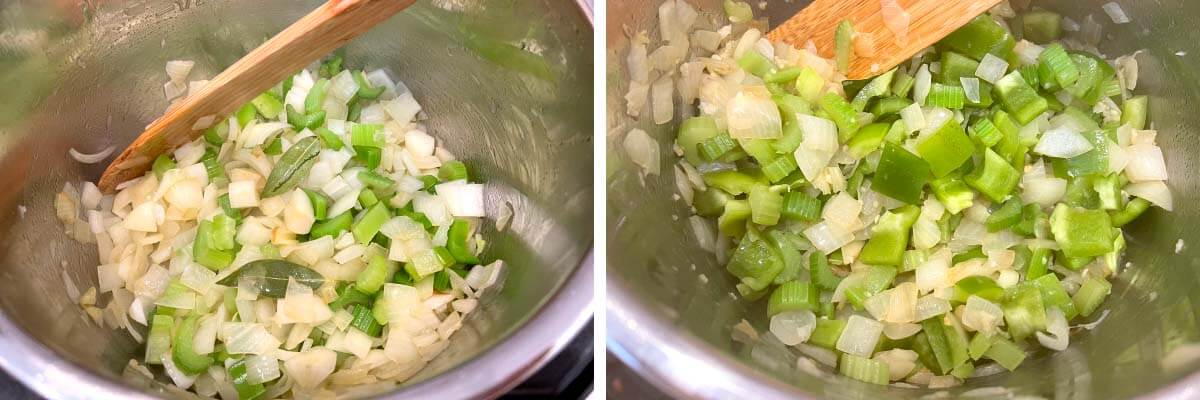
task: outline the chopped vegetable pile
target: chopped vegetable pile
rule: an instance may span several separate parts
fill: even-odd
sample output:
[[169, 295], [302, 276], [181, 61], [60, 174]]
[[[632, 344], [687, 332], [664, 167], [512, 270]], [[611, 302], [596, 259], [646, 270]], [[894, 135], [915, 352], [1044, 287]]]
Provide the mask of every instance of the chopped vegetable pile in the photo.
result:
[[[422, 107], [402, 83], [393, 83], [385, 71], [344, 70], [340, 55], [322, 63], [317, 74], [304, 70], [242, 107], [235, 115], [205, 130], [202, 137], [158, 158], [146, 175], [122, 184], [114, 196], [103, 195], [88, 181], [79, 193], [70, 185], [56, 197], [56, 213], [77, 240], [96, 244], [100, 260], [98, 284], [77, 299], [97, 324], [127, 331], [144, 346], [144, 356], [132, 361], [125, 375], [153, 380], [151, 369], [164, 372], [176, 389], [228, 399], [310, 398], [360, 394], [385, 390], [412, 377], [447, 346], [448, 338], [462, 326], [464, 316], [476, 309], [481, 292], [497, 282], [503, 265], [499, 261], [480, 265], [484, 241], [477, 232], [485, 215], [481, 184], [416, 121]], [[180, 96], [191, 62], [169, 62], [168, 98]], [[108, 305], [97, 307], [100, 296]]]
[[[865, 81], [848, 81], [843, 77], [850, 59], [866, 49], [848, 21], [837, 28], [834, 58], [819, 57], [814, 50], [766, 41], [745, 2], [725, 1], [730, 24], [709, 31], [685, 1], [667, 0], [658, 13], [665, 43], [647, 55], [645, 34], [635, 36], [627, 61], [633, 80], [627, 97], [630, 116], [638, 117], [645, 103], [644, 86], [650, 81], [654, 123], [663, 124], [673, 117], [673, 94], [659, 95], [657, 87], [677, 87], [687, 115], [678, 131], [676, 153], [682, 157], [675, 174], [681, 197], [693, 207], [691, 222], [701, 245], [715, 252], [730, 273], [743, 300], [766, 302], [771, 336], [851, 378], [879, 384], [901, 381], [932, 387], [952, 386], [968, 378], [1016, 368], [1037, 345], [1059, 352], [1068, 347], [1071, 322], [1094, 318], [1110, 290], [1126, 243], [1121, 230], [1152, 206], [1172, 209], [1164, 158], [1147, 121], [1148, 97], [1131, 95], [1137, 84], [1136, 54], [1110, 61], [1096, 54], [1094, 43], [1066, 37], [1081, 26], [1052, 12], [1035, 9], [1018, 16], [1006, 4], [976, 18], [906, 64]], [[632, 160], [647, 173], [658, 172], [657, 150], [645, 150], [646, 132], [634, 129], [623, 143]], [[685, 49], [666, 63], [660, 54], [675, 46]], [[908, 16], [893, 2], [884, 1], [893, 14]]]

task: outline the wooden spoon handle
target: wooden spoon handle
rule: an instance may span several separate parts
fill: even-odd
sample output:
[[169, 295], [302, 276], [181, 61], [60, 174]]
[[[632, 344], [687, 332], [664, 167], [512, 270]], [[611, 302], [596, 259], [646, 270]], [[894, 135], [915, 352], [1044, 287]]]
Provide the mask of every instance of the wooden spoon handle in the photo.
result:
[[[909, 15], [909, 22], [902, 38], [888, 28], [883, 11], [883, 4], [892, 0], [815, 0], [800, 12], [768, 33], [767, 38], [773, 41], [783, 41], [802, 49], [811, 39], [821, 56], [830, 57], [834, 56], [834, 35], [836, 27], [842, 20], [849, 20], [857, 32], [871, 36], [870, 56], [852, 56], [848, 79], [864, 79], [884, 72], [909, 59], [918, 52], [930, 46], [1000, 2], [1000, 0], [897, 0], [893, 1]], [[888, 17], [893, 24], [900, 18], [891, 13]]]
[[217, 122], [271, 87], [393, 15], [413, 4], [416, 0], [331, 0], [302, 18], [251, 52], [218, 75], [197, 93], [189, 97], [149, 125], [145, 131], [109, 165], [99, 181], [99, 189], [111, 194], [121, 182], [141, 176], [158, 156], [198, 137], [201, 133], [205, 120]]

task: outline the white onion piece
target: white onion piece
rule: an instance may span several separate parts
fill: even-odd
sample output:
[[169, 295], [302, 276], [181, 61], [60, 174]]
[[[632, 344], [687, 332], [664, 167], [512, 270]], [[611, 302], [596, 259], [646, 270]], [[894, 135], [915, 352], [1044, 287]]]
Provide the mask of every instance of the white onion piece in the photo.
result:
[[435, 188], [438, 194], [446, 203], [447, 208], [451, 215], [458, 217], [485, 217], [484, 204], [483, 185], [468, 183], [464, 180], [438, 184]]
[[631, 43], [629, 51], [626, 58], [626, 65], [630, 75], [630, 79], [637, 82], [649, 82], [649, 71], [646, 45], [644, 41], [634, 39]]
[[939, 288], [950, 286], [949, 279], [949, 270], [952, 259], [951, 253], [947, 250], [943, 249], [929, 256], [926, 262], [917, 267], [915, 273], [915, 282], [918, 290], [922, 293], [926, 293]]
[[913, 90], [913, 97], [917, 104], [924, 106], [932, 84], [932, 76], [927, 65], [922, 65], [915, 75], [915, 80]]
[[172, 352], [166, 351], [161, 356], [161, 362], [165, 372], [174, 384], [180, 389], [188, 389], [195, 382], [197, 377], [188, 375], [178, 368], [175, 364], [173, 359]]
[[845, 192], [840, 192], [828, 200], [822, 210], [822, 218], [827, 222], [835, 224], [844, 227], [853, 227], [858, 225], [858, 217], [862, 209], [862, 202], [854, 198]]
[[782, 312], [772, 317], [770, 321], [770, 332], [785, 345], [793, 346], [807, 341], [815, 327], [816, 320], [813, 312], [806, 310]]
[[911, 15], [895, 0], [880, 0], [881, 12], [885, 26], [895, 35], [896, 42], [901, 46], [905, 46], [908, 40], [907, 36], [910, 29], [910, 23]]
[[922, 326], [914, 323], [886, 323], [883, 329], [883, 334], [890, 339], [895, 340], [903, 339], [914, 335], [922, 330]]
[[980, 94], [980, 85], [979, 78], [967, 77], [961, 77], [960, 81], [968, 100], [973, 103], [978, 103], [981, 101]]
[[1132, 182], [1157, 181], [1167, 180], [1167, 170], [1161, 150], [1158, 146], [1151, 144], [1133, 144], [1126, 149], [1127, 151], [1128, 162], [1126, 166], [1125, 172]]
[[296, 385], [306, 389], [313, 389], [321, 385], [336, 367], [337, 355], [334, 351], [321, 347], [316, 347], [296, 355], [284, 362], [284, 366], [288, 376], [292, 378]]
[[875, 348], [883, 329], [883, 324], [877, 321], [857, 315], [851, 315], [848, 319], [843, 331], [836, 344], [835, 348], [840, 351], [862, 357], [870, 357]]
[[660, 172], [659, 145], [646, 132], [640, 129], [634, 128], [628, 132], [623, 142], [623, 148], [633, 163], [639, 166], [644, 174], [649, 175], [656, 175]]
[[231, 354], [264, 354], [277, 349], [282, 342], [273, 336], [262, 324], [245, 322], [227, 322], [222, 324], [219, 338], [225, 343], [227, 351]]
[[672, 77], [668, 75], [660, 78], [651, 86], [651, 101], [652, 113], [655, 124], [661, 125], [669, 122], [673, 119], [674, 111], [674, 86]]
[[930, 295], [919, 298], [917, 302], [917, 320], [923, 320], [950, 312], [952, 308], [950, 304], [947, 300]]
[[727, 105], [726, 112], [726, 120], [730, 136], [736, 139], [769, 139], [778, 138], [782, 133], [782, 121], [778, 107], [772, 100], [769, 93], [762, 87], [740, 90]]
[[70, 156], [77, 161], [84, 164], [93, 164], [104, 160], [115, 151], [115, 146], [109, 146], [96, 153], [82, 153], [72, 148], [68, 150]]
[[1129, 158], [1126, 149], [1115, 143], [1110, 140], [1108, 142], [1108, 171], [1114, 173], [1122, 173], [1128, 164]]
[[931, 107], [923, 109], [925, 115], [925, 125], [921, 130], [921, 136], [926, 137], [934, 133], [953, 118], [955, 118], [955, 113], [948, 109], [940, 107]]
[[1119, 24], [1125, 24], [1131, 22], [1130, 18], [1126, 14], [1119, 4], [1115, 2], [1110, 2], [1103, 5], [1102, 8], [1114, 23]]
[[246, 128], [237, 138], [243, 148], [253, 148], [263, 145], [270, 136], [288, 127], [287, 123], [277, 122], [255, 123], [251, 122]]
[[926, 122], [924, 110], [921, 108], [920, 104], [914, 103], [901, 110], [900, 115], [903, 120], [904, 121], [907, 133], [917, 132], [926, 126]]
[[1070, 158], [1078, 156], [1090, 151], [1093, 147], [1091, 143], [1078, 132], [1069, 128], [1064, 126], [1046, 131], [1041, 138], [1033, 150], [1038, 153], [1049, 157], [1064, 158]]
[[1136, 89], [1139, 76], [1139, 65], [1136, 57], [1138, 52], [1123, 56], [1117, 58], [1116, 62], [1117, 68], [1117, 75], [1122, 88], [1131, 91]]
[[1014, 51], [1017, 55], [1021, 65], [1037, 65], [1041, 54], [1045, 49], [1042, 47], [1026, 40], [1021, 40], [1014, 46]]
[[974, 75], [985, 81], [994, 84], [1005, 75], [1009, 65], [1007, 61], [989, 53], [984, 56], [976, 70]]
[[279, 361], [275, 357], [268, 355], [253, 355], [245, 358], [246, 376], [246, 383], [251, 384], [258, 384], [268, 382], [280, 377]]
[[1130, 184], [1123, 189], [1131, 195], [1142, 198], [1157, 206], [1169, 211], [1173, 211], [1173, 197], [1167, 185], [1162, 181], [1151, 181], [1147, 182], [1141, 182]]
[[196, 62], [188, 60], [171, 60], [166, 63], [165, 68], [166, 73], [172, 82], [180, 83], [186, 80]]
[[1061, 310], [1051, 306], [1046, 312], [1047, 324], [1045, 332], [1036, 332], [1035, 334], [1039, 343], [1044, 347], [1057, 351], [1063, 351], [1068, 347], [1069, 341], [1069, 328], [1066, 320]]
[[988, 333], [993, 333], [999, 325], [1003, 324], [1003, 310], [997, 305], [987, 300], [971, 294], [964, 308], [961, 320], [964, 326], [973, 331]]
[[823, 221], [811, 226], [803, 232], [804, 236], [811, 241], [816, 248], [825, 254], [829, 254], [846, 245], [854, 240], [854, 236], [851, 232], [847, 232], [837, 224], [833, 224], [826, 221]]
[[1024, 177], [1022, 181], [1023, 190], [1021, 192], [1021, 198], [1024, 203], [1036, 203], [1044, 207], [1052, 206], [1064, 197], [1068, 181], [1064, 179], [1053, 177], [1038, 177], [1034, 178]]
[[872, 359], [883, 362], [889, 367], [889, 378], [894, 381], [902, 379], [914, 370], [917, 365], [918, 354], [912, 350], [902, 349], [893, 349], [877, 353]]

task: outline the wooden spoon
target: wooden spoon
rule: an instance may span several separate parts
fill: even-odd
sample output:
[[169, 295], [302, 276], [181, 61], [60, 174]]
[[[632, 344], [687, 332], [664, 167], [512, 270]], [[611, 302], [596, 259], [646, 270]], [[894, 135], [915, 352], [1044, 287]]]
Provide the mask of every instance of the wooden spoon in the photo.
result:
[[[859, 35], [869, 35], [867, 56], [853, 55], [847, 77], [853, 80], [865, 79], [885, 72], [905, 61], [964, 25], [975, 17], [997, 5], [1002, 0], [815, 0], [799, 13], [778, 26], [767, 35], [768, 40], [785, 42], [802, 49], [811, 39], [821, 56], [832, 57], [834, 53], [834, 35], [837, 25], [844, 20], [849, 20]], [[905, 29], [897, 29], [903, 37], [899, 37], [885, 22], [885, 15], [891, 23]], [[885, 13], [883, 4], [896, 4], [899, 8], [891, 8]], [[909, 24], [903, 24], [903, 13], [907, 13]]]
[[395, 14], [413, 4], [416, 0], [330, 0], [296, 22], [251, 52], [214, 78], [199, 92], [189, 97], [149, 125], [145, 131], [109, 165], [99, 180], [99, 189], [111, 194], [120, 183], [143, 175], [158, 155], [169, 151], [200, 136], [205, 128], [220, 120], [287, 77], [304, 68]]

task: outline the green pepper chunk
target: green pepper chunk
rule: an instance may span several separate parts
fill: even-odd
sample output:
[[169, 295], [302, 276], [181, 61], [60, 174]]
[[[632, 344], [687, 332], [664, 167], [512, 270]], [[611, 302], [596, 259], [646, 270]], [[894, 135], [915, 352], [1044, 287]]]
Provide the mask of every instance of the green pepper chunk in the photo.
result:
[[872, 182], [872, 188], [877, 192], [909, 204], [918, 204], [922, 201], [924, 185], [929, 181], [930, 167], [926, 161], [909, 152], [901, 147], [891, 143], [886, 143]]
[[911, 230], [920, 213], [920, 209], [912, 204], [885, 212], [872, 228], [872, 235], [863, 248], [859, 255], [859, 260], [865, 263], [875, 265], [887, 265], [898, 266], [902, 263], [904, 252], [908, 245]]
[[1015, 45], [1015, 41], [1007, 28], [985, 13], [976, 17], [959, 29], [947, 36], [938, 43], [938, 47], [952, 50], [976, 60], [982, 59], [984, 55], [990, 53], [1005, 59]]
[[930, 170], [935, 177], [942, 177], [957, 169], [965, 162], [970, 159], [975, 150], [974, 144], [967, 136], [961, 125], [955, 119], [951, 119], [934, 133], [917, 145], [917, 150], [921, 157], [928, 163]]
[[1111, 220], [1107, 212], [1100, 210], [1093, 210], [1070, 206], [1059, 203], [1055, 208], [1050, 218], [1051, 232], [1065, 255], [1069, 257], [1093, 257], [1103, 255], [1111, 251], [1113, 247], [1113, 228]]
[[1020, 174], [1002, 157], [990, 149], [985, 149], [982, 164], [964, 178], [965, 182], [974, 189], [982, 193], [994, 202], [1003, 202], [1016, 186], [1020, 179]]

